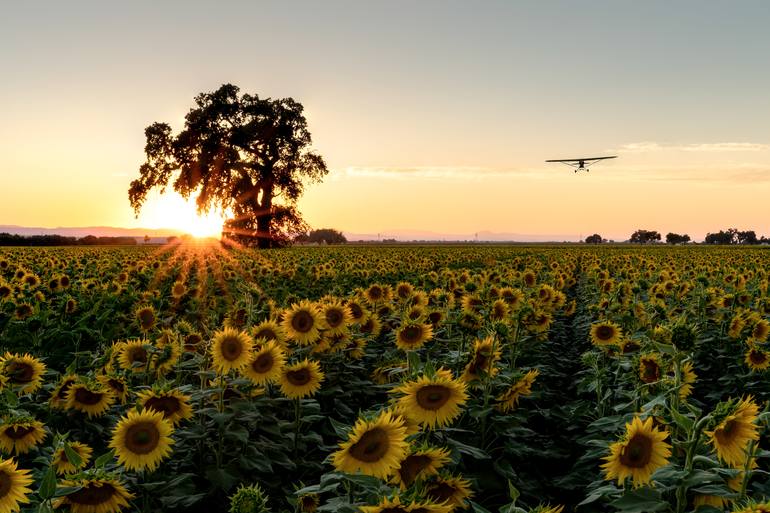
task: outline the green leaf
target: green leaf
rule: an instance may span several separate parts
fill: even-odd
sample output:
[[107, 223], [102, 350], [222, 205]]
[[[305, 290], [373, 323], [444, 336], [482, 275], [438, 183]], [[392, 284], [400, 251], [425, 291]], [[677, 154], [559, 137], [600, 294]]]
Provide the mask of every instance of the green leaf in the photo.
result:
[[662, 510], [668, 507], [668, 503], [662, 499], [661, 493], [651, 488], [642, 488], [634, 490], [628, 491], [621, 497], [610, 504], [623, 513], [650, 513]]
[[46, 500], [53, 497], [56, 491], [57, 483], [57, 479], [55, 470], [52, 464], [45, 473], [38, 490], [38, 493], [42, 499]]
[[94, 467], [101, 468], [105, 466], [114, 459], [114, 451], [110, 449], [110, 451], [102, 455], [94, 461]]
[[65, 455], [67, 459], [71, 464], [77, 468], [79, 468], [82, 462], [82, 459], [77, 452], [74, 451], [69, 443], [64, 443], [64, 449]]
[[513, 504], [514, 503], [516, 502], [520, 495], [519, 491], [513, 484], [510, 480], [508, 480], [508, 484], [509, 496]]

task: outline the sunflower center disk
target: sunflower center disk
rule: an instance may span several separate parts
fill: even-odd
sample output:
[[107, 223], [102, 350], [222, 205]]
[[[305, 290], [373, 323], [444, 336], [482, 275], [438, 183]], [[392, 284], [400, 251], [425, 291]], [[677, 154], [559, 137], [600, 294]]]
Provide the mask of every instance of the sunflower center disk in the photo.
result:
[[24, 438], [35, 430], [31, 427], [13, 426], [5, 430], [5, 435], [10, 438], [15, 440], [19, 440]]
[[311, 376], [309, 370], [303, 368], [303, 369], [288, 371], [286, 376], [290, 383], [295, 386], [301, 386], [305, 385], [310, 382]]
[[632, 468], [643, 468], [650, 462], [652, 455], [652, 440], [646, 436], [636, 435], [629, 440], [621, 455], [620, 460], [623, 465]]
[[125, 446], [132, 452], [138, 454], [149, 454], [158, 446], [160, 439], [160, 433], [153, 423], [143, 422], [134, 425], [128, 428], [125, 439]]
[[155, 397], [148, 399], [144, 407], [163, 413], [165, 417], [169, 417], [180, 410], [180, 404], [178, 398], [167, 396], [162, 397]]
[[411, 455], [403, 461], [399, 470], [399, 475], [406, 486], [410, 486], [415, 480], [421, 471], [428, 467], [431, 461], [430, 457], [422, 455]]
[[373, 463], [378, 461], [388, 452], [390, 445], [388, 434], [383, 428], [375, 428], [364, 433], [358, 441], [350, 447], [350, 454], [359, 461], [363, 461], [369, 463]]
[[89, 406], [98, 404], [102, 399], [105, 395], [102, 393], [96, 393], [84, 388], [80, 388], [75, 391], [75, 398], [78, 403], [84, 404]]
[[81, 489], [67, 496], [68, 500], [72, 503], [77, 504], [95, 506], [105, 503], [111, 500], [115, 492], [115, 488], [111, 485], [107, 483], [102, 483], [100, 487], [95, 484], [89, 484]]
[[274, 364], [274, 360], [272, 355], [268, 352], [260, 355], [256, 358], [252, 364], [253, 371], [263, 374], [271, 370]]
[[9, 365], [6, 369], [13, 383], [27, 383], [31, 382], [34, 376], [34, 370], [32, 366], [23, 363], [15, 362]]
[[416, 398], [418, 405], [424, 409], [431, 410], [438, 410], [447, 403], [451, 395], [450, 390], [443, 386], [439, 385], [429, 385], [421, 388], [416, 394]]
[[243, 348], [239, 340], [235, 339], [226, 339], [221, 346], [221, 350], [223, 357], [229, 361], [234, 361], [242, 354]]
[[296, 313], [293, 317], [291, 323], [292, 328], [296, 331], [301, 333], [305, 333], [309, 332], [312, 328], [314, 323], [314, 319], [310, 313], [303, 310]]
[[12, 480], [8, 473], [4, 471], [0, 471], [0, 501], [9, 493], [12, 487]]

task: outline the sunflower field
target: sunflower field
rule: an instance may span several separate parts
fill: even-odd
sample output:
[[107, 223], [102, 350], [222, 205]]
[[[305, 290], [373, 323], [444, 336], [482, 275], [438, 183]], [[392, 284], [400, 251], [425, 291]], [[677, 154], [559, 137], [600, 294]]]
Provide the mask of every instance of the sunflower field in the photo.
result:
[[161, 247], [0, 248], [0, 513], [69, 511], [75, 513], [155, 512], [524, 513], [601, 512], [770, 512], [770, 383], [767, 372], [770, 367], [770, 252], [762, 249], [697, 247], [461, 246], [298, 247], [260, 252], [212, 245], [172, 244]]

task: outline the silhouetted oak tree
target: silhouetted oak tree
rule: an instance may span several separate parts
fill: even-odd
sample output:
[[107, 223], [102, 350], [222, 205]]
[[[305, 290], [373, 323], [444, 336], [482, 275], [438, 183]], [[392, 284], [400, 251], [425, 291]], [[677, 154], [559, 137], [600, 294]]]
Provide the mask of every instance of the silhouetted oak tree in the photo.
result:
[[282, 245], [295, 234], [305, 232], [307, 228], [296, 208], [296, 202], [303, 192], [305, 182], [318, 182], [329, 172], [322, 157], [311, 150], [311, 139], [302, 105], [291, 98], [274, 99], [239, 93], [239, 87], [226, 83], [214, 92], [199, 94], [195, 99], [195, 105], [186, 115], [184, 129], [175, 136], [168, 124], [156, 122], [146, 128], [146, 162], [140, 166], [140, 177], [131, 183], [129, 191], [130, 202], [137, 215], [150, 190], [158, 187], [162, 193], [169, 184], [185, 198], [195, 194], [198, 211], [204, 213], [214, 208], [232, 212], [234, 217], [226, 221], [222, 234], [240, 243], [265, 248]]

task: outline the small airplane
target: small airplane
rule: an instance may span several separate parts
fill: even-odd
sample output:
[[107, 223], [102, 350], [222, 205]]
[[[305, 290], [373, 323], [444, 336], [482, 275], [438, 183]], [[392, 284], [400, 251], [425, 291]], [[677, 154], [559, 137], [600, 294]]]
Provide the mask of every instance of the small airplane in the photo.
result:
[[575, 168], [576, 173], [580, 170], [590, 171], [586, 165], [590, 165], [589, 166], [602, 160], [611, 159], [617, 158], [617, 156], [604, 156], [602, 157], [579, 158], [573, 159], [547, 160], [544, 162], [553, 163], [551, 162], [559, 163], [563, 163]]

